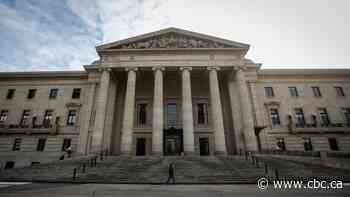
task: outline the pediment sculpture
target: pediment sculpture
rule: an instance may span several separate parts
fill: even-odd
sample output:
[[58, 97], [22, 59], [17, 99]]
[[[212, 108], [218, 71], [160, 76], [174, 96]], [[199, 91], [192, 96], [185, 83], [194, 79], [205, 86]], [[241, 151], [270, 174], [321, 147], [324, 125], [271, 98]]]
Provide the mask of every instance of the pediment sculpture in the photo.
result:
[[217, 42], [209, 40], [206, 40], [198, 38], [187, 36], [176, 34], [164, 34], [166, 35], [161, 35], [157, 37], [150, 38], [142, 41], [139, 41], [123, 44], [115, 48], [124, 49], [137, 49], [158, 48], [231, 48], [234, 46], [231, 46]]

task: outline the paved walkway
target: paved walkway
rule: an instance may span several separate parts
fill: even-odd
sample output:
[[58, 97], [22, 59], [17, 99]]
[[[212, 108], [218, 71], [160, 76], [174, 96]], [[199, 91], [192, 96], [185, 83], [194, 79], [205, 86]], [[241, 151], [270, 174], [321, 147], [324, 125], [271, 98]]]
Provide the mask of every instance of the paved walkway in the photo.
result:
[[126, 197], [135, 197], [139, 196], [148, 197], [172, 197], [189, 196], [194, 197], [198, 196], [203, 197], [215, 197], [217, 196], [226, 197], [240, 196], [238, 197], [257, 196], [267, 196], [271, 197], [284, 196], [302, 197], [301, 196], [309, 197], [328, 196], [336, 197], [334, 196], [350, 196], [350, 186], [346, 186], [342, 189], [326, 190], [297, 190], [293, 189], [285, 190], [278, 190], [270, 189], [262, 191], [258, 189], [255, 184], [247, 185], [168, 185], [141, 185], [119, 184], [24, 184], [20, 185], [15, 185], [4, 188], [0, 188], [0, 197], [48, 197], [80, 197], [84, 196], [105, 197], [119, 196]]

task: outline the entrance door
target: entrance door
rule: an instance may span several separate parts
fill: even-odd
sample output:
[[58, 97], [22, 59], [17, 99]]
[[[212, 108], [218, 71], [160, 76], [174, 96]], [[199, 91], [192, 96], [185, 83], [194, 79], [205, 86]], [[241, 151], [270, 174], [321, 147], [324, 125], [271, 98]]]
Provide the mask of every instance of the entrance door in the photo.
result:
[[207, 138], [199, 138], [200, 154], [201, 156], [205, 156], [209, 155], [209, 139]]
[[146, 139], [144, 138], [137, 138], [136, 151], [136, 156], [144, 156], [146, 153]]
[[164, 155], [170, 156], [175, 155], [180, 155], [183, 150], [183, 143], [182, 139], [183, 137], [182, 133], [182, 129], [179, 129], [172, 128], [168, 129], [165, 129], [164, 132], [164, 136], [163, 134], [164, 140], [163, 138], [164, 146], [163, 144]]

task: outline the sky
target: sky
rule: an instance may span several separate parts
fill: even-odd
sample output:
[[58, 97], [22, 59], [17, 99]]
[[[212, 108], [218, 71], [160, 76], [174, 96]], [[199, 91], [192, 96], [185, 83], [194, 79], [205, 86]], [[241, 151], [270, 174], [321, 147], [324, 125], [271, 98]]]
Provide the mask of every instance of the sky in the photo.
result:
[[170, 27], [175, 27], [219, 37], [239, 42], [250, 44], [250, 49], [246, 57], [258, 63], [262, 63], [264, 68], [350, 68], [350, 38], [349, 12], [350, 0], [0, 0], [0, 71], [35, 71], [58, 70], [82, 70], [84, 65], [89, 64], [98, 58], [94, 46]]

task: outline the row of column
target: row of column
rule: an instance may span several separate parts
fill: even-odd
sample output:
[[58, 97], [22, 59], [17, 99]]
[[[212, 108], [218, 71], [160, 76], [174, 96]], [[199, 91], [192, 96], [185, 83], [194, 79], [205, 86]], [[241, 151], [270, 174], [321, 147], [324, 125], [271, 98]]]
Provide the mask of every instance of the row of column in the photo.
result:
[[[182, 75], [182, 106], [183, 128], [183, 145], [185, 154], [194, 154], [194, 128], [192, 104], [191, 83], [191, 79], [190, 75], [191, 67], [181, 67]], [[163, 72], [164, 68], [160, 67], [154, 67], [154, 87], [153, 110], [153, 117], [152, 148], [152, 154], [159, 155], [163, 154], [163, 79]], [[217, 74], [218, 67], [209, 67], [209, 71], [211, 103], [212, 109], [212, 117], [214, 129], [215, 143], [215, 150], [217, 154], [226, 154], [226, 147], [224, 130], [219, 86]], [[128, 69], [128, 74], [124, 113], [122, 130], [121, 149], [122, 154], [131, 154], [132, 148], [133, 125], [136, 81], [136, 68], [132, 69]]]
[[[215, 154], [226, 154], [226, 146], [223, 119], [222, 107], [220, 95], [219, 83], [217, 73], [220, 67], [208, 67], [209, 73], [209, 79], [211, 111], [214, 134]], [[132, 150], [133, 128], [135, 104], [136, 76], [137, 68], [128, 68], [126, 92], [124, 107], [124, 112], [121, 135], [121, 150], [122, 154], [131, 154]], [[155, 155], [163, 155], [163, 127], [164, 123], [163, 110], [163, 74], [164, 68], [160, 67], [154, 67], [154, 83], [153, 114], [152, 151]], [[183, 128], [183, 144], [185, 154], [194, 154], [194, 128], [192, 102], [191, 85], [191, 76], [190, 78], [191, 67], [181, 67], [182, 77], [182, 106]], [[103, 144], [103, 134], [107, 108], [108, 92], [110, 80], [110, 70], [104, 69], [102, 73], [96, 106], [96, 113], [92, 144], [92, 150], [96, 151], [104, 149], [106, 145]], [[249, 105], [244, 98], [249, 97], [245, 82], [243, 70], [239, 69], [236, 73], [237, 81], [239, 85], [239, 90], [241, 98], [243, 118], [243, 124], [246, 130], [251, 130], [254, 128], [246, 128], [253, 126]], [[250, 139], [254, 136], [249, 136]]]

